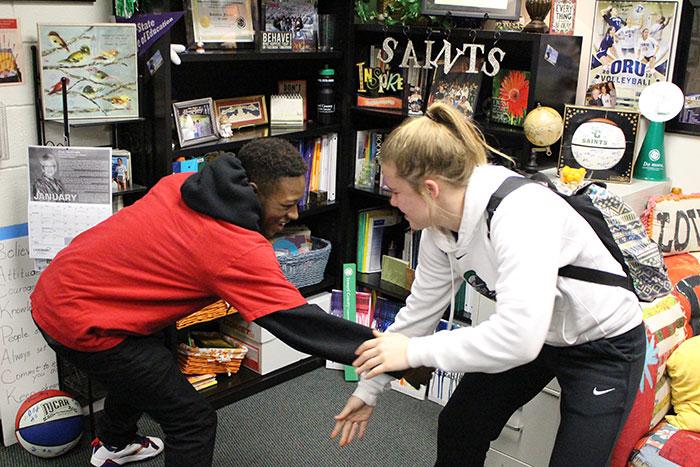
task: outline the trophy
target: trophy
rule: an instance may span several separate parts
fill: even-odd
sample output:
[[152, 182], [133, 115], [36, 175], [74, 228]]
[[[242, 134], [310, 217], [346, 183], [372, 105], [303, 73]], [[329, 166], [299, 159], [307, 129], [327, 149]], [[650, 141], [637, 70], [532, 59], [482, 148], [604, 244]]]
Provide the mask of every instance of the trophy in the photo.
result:
[[680, 88], [671, 82], [656, 82], [646, 87], [641, 93], [639, 100], [639, 109], [642, 115], [650, 121], [649, 125], [634, 167], [633, 178], [642, 180], [657, 181], [666, 181], [664, 145], [664, 122], [673, 118], [682, 110], [684, 103], [684, 95]]

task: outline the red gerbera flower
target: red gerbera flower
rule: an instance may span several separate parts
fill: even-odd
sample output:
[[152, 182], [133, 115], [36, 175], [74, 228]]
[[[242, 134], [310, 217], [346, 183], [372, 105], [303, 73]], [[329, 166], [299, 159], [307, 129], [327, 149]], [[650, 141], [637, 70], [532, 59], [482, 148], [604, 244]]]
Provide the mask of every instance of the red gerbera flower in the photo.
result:
[[511, 70], [502, 79], [499, 97], [502, 101], [507, 103], [508, 113], [514, 118], [523, 118], [527, 108], [528, 100], [529, 83], [525, 74], [521, 71]]

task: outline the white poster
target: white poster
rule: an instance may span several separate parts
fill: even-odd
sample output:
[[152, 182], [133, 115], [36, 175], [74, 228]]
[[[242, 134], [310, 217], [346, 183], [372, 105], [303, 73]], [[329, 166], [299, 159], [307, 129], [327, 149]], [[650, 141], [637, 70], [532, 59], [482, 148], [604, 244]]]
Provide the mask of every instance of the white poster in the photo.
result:
[[106, 219], [112, 214], [112, 148], [94, 147], [28, 146], [29, 182], [29, 195], [28, 210], [30, 257], [40, 259], [51, 259], [78, 234]]
[[668, 80], [670, 63], [672, 58], [677, 5], [676, 1], [642, 1], [630, 2], [626, 1], [598, 0], [596, 3], [591, 48], [591, 62], [588, 77], [588, 86], [585, 105], [608, 107], [624, 107], [628, 109], [637, 109], [637, 102], [642, 89], [655, 82]]
[[26, 398], [37, 392], [48, 389], [58, 389], [57, 367], [55, 354], [48, 346], [31, 318], [31, 310], [29, 297], [35, 286], [38, 275], [33, 269], [34, 264], [29, 255], [26, 224], [6, 227], [0, 227], [0, 406], [4, 443], [7, 446], [16, 442], [15, 433], [15, 419], [17, 411]]

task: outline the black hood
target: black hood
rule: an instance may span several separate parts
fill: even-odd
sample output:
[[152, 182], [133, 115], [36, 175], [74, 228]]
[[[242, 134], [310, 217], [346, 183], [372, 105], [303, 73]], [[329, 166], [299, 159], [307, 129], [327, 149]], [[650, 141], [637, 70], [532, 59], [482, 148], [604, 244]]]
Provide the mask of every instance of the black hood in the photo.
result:
[[249, 230], [260, 231], [261, 208], [254, 190], [250, 185], [245, 171], [240, 161], [231, 153], [223, 153], [215, 159], [204, 166], [201, 172], [194, 174], [187, 178], [181, 187], [182, 198], [186, 205], [196, 211], [231, 223]]

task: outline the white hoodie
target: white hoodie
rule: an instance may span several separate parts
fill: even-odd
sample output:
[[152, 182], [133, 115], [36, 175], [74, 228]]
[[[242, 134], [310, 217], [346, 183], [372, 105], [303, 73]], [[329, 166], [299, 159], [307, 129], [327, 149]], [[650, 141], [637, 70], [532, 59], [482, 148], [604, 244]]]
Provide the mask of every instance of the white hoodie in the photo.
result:
[[[409, 297], [387, 332], [397, 332], [411, 337], [406, 351], [410, 367], [428, 366], [450, 371], [499, 373], [534, 360], [545, 343], [554, 346], [571, 346], [622, 334], [642, 323], [641, 307], [634, 293], [619, 287], [607, 286], [558, 276], [558, 268], [571, 264], [624, 275], [622, 267], [610, 254], [587, 222], [556, 194], [537, 184], [524, 185], [504, 198], [491, 220], [491, 236], [487, 237], [486, 206], [491, 196], [505, 179], [517, 174], [501, 166], [476, 167], [471, 177], [465, 195], [463, 216], [457, 237], [434, 228], [424, 229], [421, 239], [418, 265]], [[497, 294], [496, 312], [486, 321], [476, 326], [433, 333], [460, 282], [475, 272], [488, 288]], [[369, 405], [375, 405], [377, 396], [392, 377], [381, 375], [369, 380], [361, 380], [354, 394]]]

